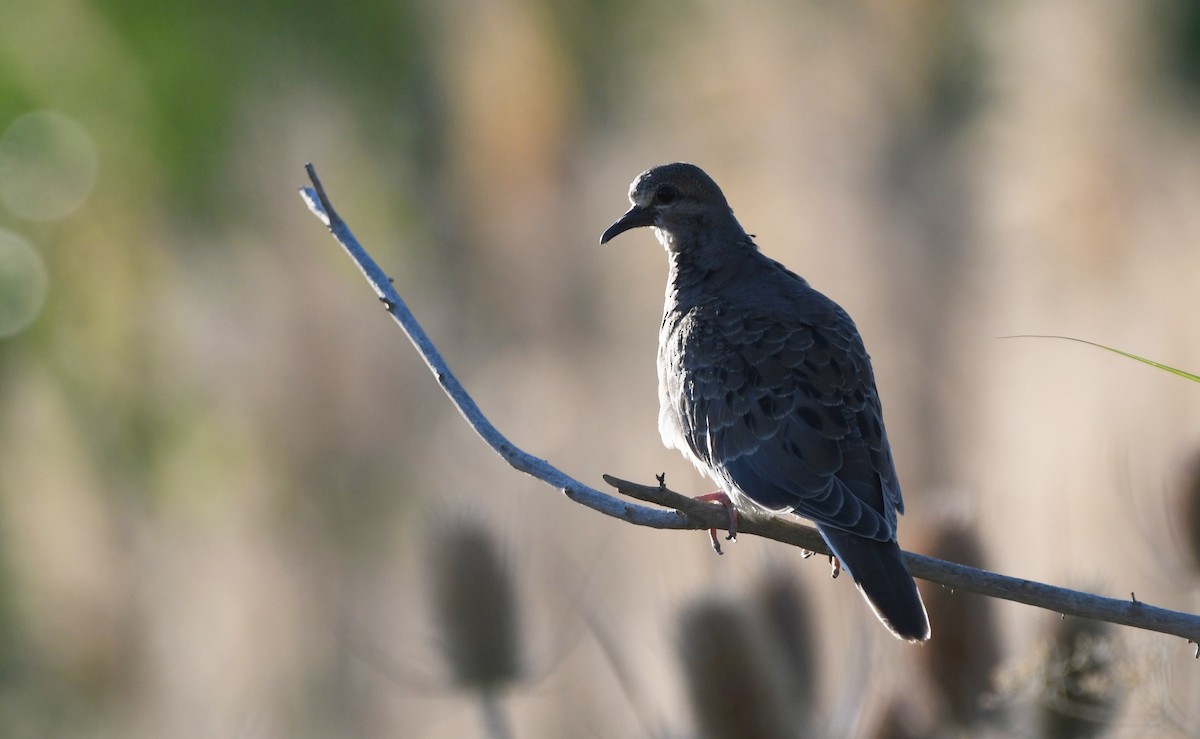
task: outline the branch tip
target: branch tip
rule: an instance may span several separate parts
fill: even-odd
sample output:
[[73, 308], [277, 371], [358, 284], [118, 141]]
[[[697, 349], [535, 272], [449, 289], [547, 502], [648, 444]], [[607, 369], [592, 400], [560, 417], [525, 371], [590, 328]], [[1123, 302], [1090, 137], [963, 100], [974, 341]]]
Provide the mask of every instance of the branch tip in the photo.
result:
[[342, 221], [334, 209], [327, 195], [313, 164], [310, 162], [305, 164], [305, 169], [312, 184], [318, 200], [328, 220], [328, 225], [332, 228], [335, 223]]

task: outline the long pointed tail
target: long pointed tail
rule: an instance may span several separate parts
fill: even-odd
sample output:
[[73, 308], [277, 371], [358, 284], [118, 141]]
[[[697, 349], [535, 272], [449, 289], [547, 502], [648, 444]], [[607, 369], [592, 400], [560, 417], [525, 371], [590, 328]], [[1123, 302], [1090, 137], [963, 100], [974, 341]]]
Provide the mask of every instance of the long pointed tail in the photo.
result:
[[895, 541], [882, 542], [858, 536], [833, 528], [818, 526], [820, 532], [842, 565], [847, 570], [877, 616], [896, 637], [912, 642], [925, 641], [931, 636], [927, 613], [916, 586], [903, 561], [900, 548]]

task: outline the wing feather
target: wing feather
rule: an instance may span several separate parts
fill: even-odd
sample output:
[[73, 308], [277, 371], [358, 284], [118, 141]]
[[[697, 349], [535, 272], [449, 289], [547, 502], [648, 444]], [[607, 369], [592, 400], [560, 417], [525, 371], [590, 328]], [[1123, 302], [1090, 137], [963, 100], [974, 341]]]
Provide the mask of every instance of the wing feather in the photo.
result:
[[817, 523], [881, 541], [893, 539], [901, 500], [869, 359], [850, 317], [826, 299], [829, 308], [820, 316], [749, 309], [729, 310], [699, 306], [676, 325], [678, 352], [667, 352], [668, 376], [681, 378], [676, 387], [667, 388], [668, 398], [677, 413], [684, 439], [693, 455], [732, 487], [767, 509], [790, 509]]

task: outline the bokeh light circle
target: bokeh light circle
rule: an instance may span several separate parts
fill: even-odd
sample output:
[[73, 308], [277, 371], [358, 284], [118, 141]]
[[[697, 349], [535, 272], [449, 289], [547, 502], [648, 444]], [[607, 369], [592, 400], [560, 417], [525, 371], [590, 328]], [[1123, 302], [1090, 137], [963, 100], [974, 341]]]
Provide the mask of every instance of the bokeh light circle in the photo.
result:
[[35, 248], [26, 240], [17, 234], [0, 229], [0, 338], [8, 337], [18, 333], [30, 325], [41, 311], [45, 303], [48, 284], [48, 274], [42, 258]]
[[98, 169], [98, 157], [93, 139], [86, 129], [73, 119], [53, 111], [43, 110], [25, 114], [12, 122], [0, 137], [0, 202], [13, 214], [33, 221], [51, 221], [67, 216], [84, 203], [95, 185]]

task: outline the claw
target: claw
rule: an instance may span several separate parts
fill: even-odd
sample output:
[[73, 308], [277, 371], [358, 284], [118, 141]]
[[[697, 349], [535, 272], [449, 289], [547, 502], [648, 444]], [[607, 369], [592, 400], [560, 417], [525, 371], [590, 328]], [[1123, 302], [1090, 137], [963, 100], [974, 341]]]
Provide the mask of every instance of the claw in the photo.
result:
[[717, 528], [707, 530], [710, 536], [712, 548], [713, 548], [717, 555], [722, 555], [723, 551], [717, 534]]
[[[727, 494], [721, 491], [695, 496], [695, 500], [717, 503], [727, 509], [728, 517], [728, 533], [726, 540], [735, 541], [737, 532], [737, 514], [736, 509]], [[717, 554], [723, 554], [717, 534], [717, 529], [713, 528], [709, 532], [713, 547]]]
[[[831, 566], [831, 575], [835, 580], [839, 575], [841, 571], [841, 566], [839, 560], [834, 556], [830, 555], [829, 558]], [[807, 559], [817, 554], [815, 551], [804, 549], [800, 550], [802, 558]]]

